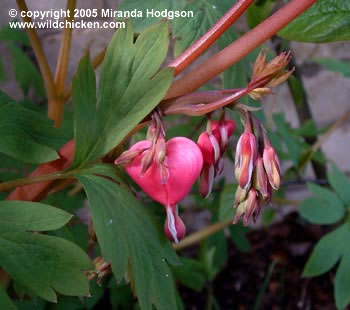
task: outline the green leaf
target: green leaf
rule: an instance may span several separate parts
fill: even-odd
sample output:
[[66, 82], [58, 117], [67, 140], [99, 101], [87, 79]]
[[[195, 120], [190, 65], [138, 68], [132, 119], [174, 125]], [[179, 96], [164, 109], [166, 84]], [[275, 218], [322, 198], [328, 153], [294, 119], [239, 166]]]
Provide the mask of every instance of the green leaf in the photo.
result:
[[0, 232], [0, 265], [12, 278], [31, 289], [35, 293], [39, 296], [49, 301], [55, 302], [58, 299], [54, 290], [62, 294], [73, 296], [87, 296], [89, 293], [89, 288], [88, 281], [82, 270], [89, 270], [93, 267], [90, 260], [84, 251], [74, 244], [65, 240], [55, 237], [37, 234], [22, 232]]
[[299, 211], [302, 217], [303, 217], [312, 223], [319, 224], [331, 224], [336, 222], [340, 220], [344, 217], [345, 213], [345, 209], [342, 203], [339, 199], [336, 194], [329, 190], [318, 185], [309, 183], [308, 187], [313, 193], [315, 197], [305, 199], [300, 206]]
[[313, 59], [313, 62], [315, 62], [321, 65], [326, 69], [330, 71], [342, 74], [345, 77], [350, 77], [350, 62], [345, 60], [341, 60], [332, 58], [321, 58], [317, 59]]
[[38, 113], [23, 107], [15, 102], [4, 93], [0, 91], [0, 133], [1, 137], [0, 152], [28, 163], [40, 164], [41, 163], [52, 161], [58, 158], [57, 151], [46, 145], [50, 145], [48, 141], [50, 137], [56, 138], [56, 130], [52, 126], [52, 122], [42, 115]]
[[246, 16], [248, 25], [251, 29], [258, 25], [259, 24], [268, 17], [277, 2], [274, 0], [257, 0], [249, 7], [246, 13]]
[[333, 165], [333, 169], [332, 173], [328, 172], [328, 179], [332, 187], [346, 205], [349, 206], [350, 204], [350, 181], [343, 172], [339, 170], [339, 168], [335, 165]]
[[176, 309], [175, 289], [169, 264], [178, 265], [178, 260], [173, 249], [162, 233], [157, 229], [153, 218], [150, 213], [130, 192], [109, 179], [90, 174], [86, 171], [83, 175], [77, 175], [88, 196], [94, 226], [104, 259], [111, 262], [113, 271], [117, 281], [121, 280], [129, 270], [129, 277], [132, 281], [142, 309], [151, 309], [152, 302], [157, 309]]
[[29, 47], [30, 46], [30, 42], [28, 37], [25, 31], [13, 28], [12, 29], [8, 23], [6, 26], [0, 28], [0, 41], [7, 42], [14, 42], [22, 44]]
[[334, 284], [335, 297], [337, 309], [344, 309], [350, 302], [350, 279], [349, 275], [350, 267], [350, 253], [349, 246], [347, 243], [344, 252], [345, 252], [341, 260], [338, 268], [336, 274]]
[[343, 208], [334, 208], [334, 206], [330, 204], [326, 201], [316, 198], [306, 198], [301, 204], [299, 210], [301, 216], [310, 222], [314, 224], [331, 224], [336, 222], [343, 218], [345, 213]]
[[318, 134], [317, 128], [315, 122], [312, 120], [307, 120], [298, 128], [294, 130], [294, 134], [304, 137], [316, 137]]
[[12, 63], [14, 67], [15, 77], [23, 91], [26, 96], [32, 87], [33, 87], [37, 95], [42, 96], [45, 94], [43, 81], [41, 76], [37, 68], [29, 57], [19, 48], [13, 43], [9, 42], [8, 46], [10, 50], [12, 59]]
[[234, 243], [240, 251], [245, 252], [249, 252], [251, 248], [251, 244], [246, 235], [250, 230], [249, 227], [245, 227], [242, 223], [238, 223], [234, 225], [231, 225], [229, 228], [231, 235], [231, 237]]
[[349, 30], [350, 26], [350, 2], [342, 0], [319, 0], [305, 12], [289, 24], [278, 33], [281, 37], [291, 40], [305, 42], [310, 42], [319, 43], [341, 41], [350, 39], [350, 34]]
[[74, 125], [75, 153], [74, 160], [71, 169], [83, 162], [89, 151], [89, 148], [94, 144], [96, 129], [96, 80], [94, 70], [89, 55], [85, 55], [80, 61], [78, 66], [77, 73], [73, 80], [73, 90], [72, 97], [74, 116]]
[[199, 292], [203, 289], [204, 285], [205, 285], [206, 279], [204, 275], [205, 271], [201, 263], [195, 260], [185, 257], [181, 257], [181, 266], [174, 267], [172, 268], [176, 279], [180, 282], [187, 287]]
[[234, 2], [229, 3], [219, 0], [197, 0], [193, 1], [188, 1], [186, 5], [183, 9], [185, 11], [194, 11], [194, 18], [176, 18], [172, 20], [173, 34], [176, 39], [174, 47], [174, 56], [176, 57], [209, 30], [224, 14]]
[[345, 224], [330, 233], [326, 234], [316, 245], [312, 252], [312, 253], [305, 266], [303, 272], [303, 277], [311, 277], [320, 275], [330, 270], [337, 262], [340, 258], [344, 249], [344, 248], [348, 248], [348, 241], [350, 236], [349, 231], [348, 224]]
[[72, 217], [72, 215], [60, 209], [44, 204], [36, 202], [12, 201], [0, 201], [0, 231], [45, 231], [58, 229], [67, 223]]
[[[90, 144], [79, 150], [79, 160], [85, 159], [80, 165], [95, 160], [112, 149], [147, 115], [154, 109], [166, 93], [172, 80], [173, 70], [169, 68], [164, 69], [158, 72], [159, 68], [166, 56], [169, 42], [168, 33], [168, 25], [164, 22], [151, 27], [141, 34], [134, 44], [134, 34], [131, 23], [127, 22], [126, 28], [118, 30], [110, 42], [102, 65], [99, 84], [97, 102], [96, 129], [92, 139], [83, 138], [85, 133], [80, 133], [79, 139], [84, 139]], [[79, 109], [83, 109], [88, 105], [88, 117], [93, 124], [92, 117], [93, 101], [91, 97], [88, 102], [81, 102], [95, 92], [85, 88], [88, 86], [93, 87], [93, 79], [90, 65], [86, 59], [81, 62], [79, 75], [76, 79], [74, 91], [76, 95], [75, 105], [80, 105]], [[75, 121], [76, 134], [85, 128], [82, 124], [87, 118], [77, 117]], [[93, 127], [88, 132], [92, 135]]]
[[13, 303], [7, 294], [5, 290], [1, 284], [0, 286], [0, 304], [3, 309], [10, 310], [16, 310], [17, 308]]
[[219, 209], [219, 214], [218, 216], [220, 221], [228, 219], [232, 219], [233, 220], [235, 214], [234, 203], [237, 186], [236, 184], [227, 184], [222, 191], [220, 196]]

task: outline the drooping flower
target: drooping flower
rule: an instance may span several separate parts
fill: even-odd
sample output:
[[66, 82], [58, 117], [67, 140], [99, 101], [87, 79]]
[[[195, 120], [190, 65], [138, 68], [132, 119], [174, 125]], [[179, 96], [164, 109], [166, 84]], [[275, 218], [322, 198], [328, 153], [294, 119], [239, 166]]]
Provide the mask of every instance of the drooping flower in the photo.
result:
[[254, 172], [254, 188], [256, 188], [264, 199], [264, 201], [268, 201], [269, 199], [270, 194], [268, 181], [266, 173], [264, 167], [263, 160], [260, 155], [259, 155], [256, 161], [256, 164]]
[[250, 118], [251, 117], [247, 116], [244, 133], [240, 137], [238, 141], [236, 149], [235, 162], [235, 173], [238, 183], [241, 188], [246, 189], [250, 187], [257, 154], [257, 143], [254, 135], [251, 128]]
[[281, 175], [280, 162], [277, 154], [273, 147], [270, 145], [266, 146], [263, 153], [263, 161], [265, 169], [267, 174], [268, 180], [272, 188], [276, 190], [279, 188], [281, 180]]
[[209, 120], [207, 126], [207, 130], [199, 136], [197, 143], [203, 154], [204, 163], [202, 171], [200, 176], [199, 189], [201, 196], [207, 198], [211, 193], [215, 177], [221, 174], [223, 170], [223, 157], [228, 145], [228, 140], [234, 130], [235, 125], [233, 120], [225, 120], [225, 115], [224, 112], [221, 121]]
[[[183, 137], [175, 137], [166, 142], [165, 147], [165, 156], [162, 164], [167, 166], [168, 176], [166, 182], [162, 179], [162, 165], [159, 165], [159, 154], [153, 158], [152, 164], [142, 176], [142, 163], [144, 152], [135, 157], [131, 162], [127, 163], [125, 167], [127, 172], [134, 181], [152, 198], [163, 205], [165, 207], [167, 214], [165, 225], [165, 233], [173, 241], [178, 242], [185, 235], [185, 227], [178, 214], [177, 207], [178, 202], [184, 198], [189, 192], [202, 169], [203, 163], [203, 157], [199, 148], [194, 142], [187, 138]], [[147, 150], [152, 146], [152, 142], [148, 140], [144, 140], [135, 144], [130, 148], [129, 152], [136, 150]]]

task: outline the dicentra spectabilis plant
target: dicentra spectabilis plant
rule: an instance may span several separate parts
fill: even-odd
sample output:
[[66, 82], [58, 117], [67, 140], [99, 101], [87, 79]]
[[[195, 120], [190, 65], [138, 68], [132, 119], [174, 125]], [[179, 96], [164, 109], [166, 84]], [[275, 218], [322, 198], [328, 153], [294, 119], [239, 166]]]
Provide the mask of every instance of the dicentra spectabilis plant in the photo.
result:
[[[115, 289], [131, 303], [122, 306], [132, 308], [132, 295], [136, 296], [141, 309], [177, 309], [181, 307], [174, 280], [183, 281], [184, 273], [178, 270], [181, 261], [174, 251], [198, 242], [221, 229], [242, 219], [244, 225], [248, 225], [251, 218], [256, 221], [263, 206], [272, 200], [274, 190], [278, 190], [282, 181], [280, 160], [265, 123], [254, 114], [263, 108], [249, 104], [273, 93], [273, 88], [288, 80], [294, 70], [290, 65], [291, 55], [287, 50], [269, 58], [267, 50], [251, 53], [311, 6], [316, 0], [292, 0], [238, 39], [230, 27], [252, 4], [254, 0], [240, 0], [220, 15], [215, 23], [208, 25], [191, 39], [187, 26], [175, 21], [158, 20], [147, 28], [148, 22], [125, 21], [126, 27], [115, 32], [108, 46], [92, 60], [87, 53], [81, 60], [71, 84], [65, 85], [73, 29], [64, 29], [55, 76], [51, 70], [35, 29], [26, 29], [28, 36], [23, 42], [32, 46], [42, 77], [48, 104], [48, 118], [32, 109], [17, 104], [4, 93], [0, 92], [0, 152], [19, 161], [36, 166], [20, 178], [0, 183], [0, 191], [7, 193], [0, 205], [0, 290], [0, 309], [16, 309], [3, 287], [15, 299], [37, 296], [49, 302], [61, 302], [61, 295], [86, 297], [99, 295], [95, 282], [107, 289]], [[212, 205], [220, 186], [228, 175], [235, 175], [237, 186], [235, 198], [230, 200], [230, 220], [216, 224], [203, 231], [187, 233], [181, 207], [193, 202]], [[242, 86], [227, 82], [225, 75], [247, 55], [257, 58], [249, 69], [249, 81]], [[171, 115], [186, 117], [192, 128], [188, 132], [170, 133], [177, 126], [182, 126], [181, 119], [166, 123]], [[196, 66], [189, 66], [217, 41], [221, 50]], [[72, 98], [72, 134], [60, 129], [69, 110], [64, 105]], [[171, 32], [175, 41], [174, 59], [169, 62], [167, 57]], [[227, 4], [211, 0], [210, 12], [218, 14]], [[222, 88], [215, 82], [208, 87], [198, 90], [220, 74], [224, 74]], [[198, 5], [198, 0], [188, 3], [173, 0], [171, 7]], [[140, 6], [141, 1], [124, 2], [124, 10]], [[21, 13], [29, 11], [24, 0], [16, 0]], [[225, 161], [232, 158], [235, 166], [229, 173]], [[77, 1], [68, 0], [67, 9], [74, 11]], [[98, 87], [94, 70], [101, 64]], [[211, 253], [202, 260], [210, 264], [214, 259]], [[86, 242], [77, 242], [74, 234], [81, 234]], [[209, 281], [216, 273], [213, 269], [206, 271]], [[116, 309], [120, 306], [118, 297], [113, 300]], [[83, 208], [83, 202], [87, 199], [89, 208]], [[73, 200], [81, 194], [80, 202]], [[76, 208], [74, 220], [69, 223]]]

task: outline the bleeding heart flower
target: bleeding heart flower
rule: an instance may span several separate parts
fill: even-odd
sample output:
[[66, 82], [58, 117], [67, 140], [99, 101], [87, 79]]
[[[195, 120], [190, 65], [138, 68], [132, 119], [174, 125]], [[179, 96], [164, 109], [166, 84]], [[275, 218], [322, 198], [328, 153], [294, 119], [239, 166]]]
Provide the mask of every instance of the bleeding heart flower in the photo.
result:
[[264, 168], [265, 168], [268, 180], [273, 189], [277, 190], [279, 188], [281, 181], [281, 171], [279, 158], [274, 148], [270, 145], [266, 145], [263, 152], [263, 160]]
[[241, 136], [237, 144], [235, 159], [235, 174], [239, 184], [240, 188], [246, 189], [250, 187], [256, 156], [257, 151], [256, 140], [254, 134], [250, 132], [244, 132]]
[[[203, 164], [203, 157], [199, 148], [194, 142], [187, 138], [183, 137], [177, 137], [169, 140], [166, 144], [166, 153], [164, 162], [167, 166], [168, 174], [167, 183], [162, 182], [160, 170], [162, 166], [155, 160], [142, 177], [142, 163], [143, 153], [134, 158], [132, 162], [126, 165], [126, 170], [132, 179], [152, 198], [165, 206], [167, 213], [167, 218], [165, 224], [165, 232], [170, 239], [177, 242], [185, 235], [185, 228], [183, 223], [179, 217], [177, 211], [177, 203], [187, 195], [201, 172]], [[137, 143], [130, 148], [130, 151], [142, 149], [150, 149], [152, 142], [148, 140], [144, 140]]]
[[212, 190], [215, 177], [222, 173], [224, 165], [223, 157], [228, 145], [228, 138], [232, 135], [235, 126], [234, 121], [223, 119], [219, 121], [215, 120], [209, 120], [207, 126], [207, 131], [202, 133], [199, 137], [197, 143], [202, 152], [204, 162], [203, 169], [200, 176], [199, 187], [201, 196], [207, 198], [210, 194]]

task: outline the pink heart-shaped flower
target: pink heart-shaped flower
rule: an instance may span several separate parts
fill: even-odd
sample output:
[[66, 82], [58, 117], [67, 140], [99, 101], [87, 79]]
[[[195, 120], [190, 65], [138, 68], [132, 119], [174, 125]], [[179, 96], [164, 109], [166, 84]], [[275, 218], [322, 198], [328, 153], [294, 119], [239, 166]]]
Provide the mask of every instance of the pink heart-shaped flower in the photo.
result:
[[[190, 139], [183, 137], [176, 137], [169, 140], [166, 144], [166, 165], [168, 166], [169, 176], [166, 184], [162, 184], [160, 175], [160, 166], [154, 161], [143, 177], [141, 174], [141, 168], [142, 154], [136, 157], [131, 163], [126, 165], [126, 169], [128, 173], [137, 184], [151, 197], [166, 207], [175, 205], [187, 195], [201, 171], [203, 163], [203, 159], [202, 154], [198, 146]], [[132, 146], [130, 150], [147, 148], [151, 146], [151, 141], [147, 140], [143, 140]]]

